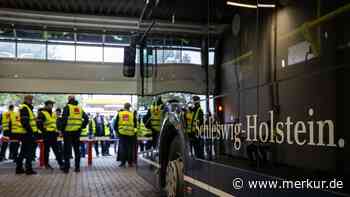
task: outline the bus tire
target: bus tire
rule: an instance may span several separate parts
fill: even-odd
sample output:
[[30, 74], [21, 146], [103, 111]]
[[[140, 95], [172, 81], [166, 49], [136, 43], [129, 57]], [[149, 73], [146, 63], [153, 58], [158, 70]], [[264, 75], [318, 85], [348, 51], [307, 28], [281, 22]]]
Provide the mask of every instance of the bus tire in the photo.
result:
[[183, 160], [183, 149], [181, 148], [182, 144], [180, 141], [180, 137], [179, 136], [175, 136], [170, 145], [169, 153], [168, 162], [166, 170], [166, 182], [165, 191], [166, 189], [167, 196], [172, 197], [176, 196], [177, 197], [183, 197], [184, 195], [184, 178], [183, 165], [184, 167]]

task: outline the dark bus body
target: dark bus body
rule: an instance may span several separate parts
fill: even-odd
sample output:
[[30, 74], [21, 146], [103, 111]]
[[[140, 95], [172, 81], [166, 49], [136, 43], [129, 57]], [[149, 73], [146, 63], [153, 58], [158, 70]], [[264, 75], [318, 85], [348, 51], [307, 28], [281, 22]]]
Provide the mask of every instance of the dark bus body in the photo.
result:
[[[350, 25], [347, 21], [350, 17], [350, 1], [299, 1], [272, 1], [264, 4], [271, 4], [275, 7], [266, 7], [261, 4], [253, 3], [256, 8], [231, 7], [227, 5], [221, 7], [211, 1], [206, 2], [218, 10], [208, 13], [208, 26], [222, 8], [224, 14], [231, 13], [232, 25], [226, 26], [220, 35], [208, 33], [203, 42], [204, 52], [215, 49], [215, 63], [211, 67], [206, 60], [202, 68], [207, 70], [207, 76], [203, 81], [207, 83], [206, 102], [215, 104], [212, 112], [205, 114], [205, 124], [198, 126], [200, 146], [205, 154], [204, 159], [190, 153], [187, 134], [184, 129], [182, 108], [181, 104], [169, 104], [163, 123], [157, 150], [139, 155], [137, 172], [160, 189], [161, 195], [173, 196], [349, 196], [350, 192], [347, 184], [350, 172], [349, 124], [346, 124], [346, 113], [350, 110], [349, 101], [350, 68]], [[342, 183], [336, 187], [311, 188], [301, 182], [306, 180], [331, 181]], [[280, 181], [277, 188], [251, 188], [248, 181]], [[283, 180], [295, 185], [287, 188]], [[243, 186], [237, 185], [237, 177], [243, 182]], [[302, 186], [297, 186], [294, 181], [300, 181]]]

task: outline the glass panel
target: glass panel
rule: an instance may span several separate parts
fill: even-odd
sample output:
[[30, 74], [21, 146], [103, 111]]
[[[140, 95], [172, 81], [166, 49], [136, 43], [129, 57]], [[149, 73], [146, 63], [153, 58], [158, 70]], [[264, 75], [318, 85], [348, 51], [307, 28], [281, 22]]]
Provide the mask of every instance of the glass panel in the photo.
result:
[[84, 43], [102, 43], [102, 35], [95, 34], [83, 33], [78, 33], [77, 36], [77, 42]]
[[8, 58], [15, 57], [15, 42], [0, 42], [0, 57], [4, 57]]
[[88, 46], [83, 46], [77, 45], [77, 49], [76, 60], [79, 61], [85, 61], [98, 62], [102, 62], [102, 47]]
[[197, 64], [201, 64], [201, 52], [199, 51], [193, 51], [186, 50], [182, 51], [182, 63]]
[[20, 40], [43, 40], [45, 39], [45, 35], [43, 31], [35, 30], [16, 30], [17, 38]]
[[164, 50], [162, 49], [157, 49], [157, 64], [163, 64], [164, 62]]
[[7, 28], [0, 28], [0, 39], [14, 39], [14, 34], [13, 29]]
[[209, 65], [214, 65], [215, 61], [215, 52], [214, 51], [210, 51], [209, 54], [209, 63], [208, 61]]
[[115, 62], [122, 63], [124, 60], [124, 48], [116, 47], [104, 47], [104, 62]]
[[46, 55], [46, 48], [45, 44], [37, 43], [18, 43], [18, 58], [33, 59], [45, 59]]
[[164, 50], [164, 63], [181, 63], [181, 55], [180, 50]]
[[129, 44], [129, 40], [128, 36], [122, 35], [106, 35], [105, 38], [105, 43], [110, 44], [116, 44], [127, 45]]
[[50, 40], [58, 42], [74, 42], [74, 33], [70, 32], [60, 32], [52, 31], [48, 31], [47, 34], [48, 40]]
[[53, 60], [63, 60], [74, 61], [75, 57], [75, 49], [74, 45], [65, 45], [49, 44], [48, 47], [48, 59]]

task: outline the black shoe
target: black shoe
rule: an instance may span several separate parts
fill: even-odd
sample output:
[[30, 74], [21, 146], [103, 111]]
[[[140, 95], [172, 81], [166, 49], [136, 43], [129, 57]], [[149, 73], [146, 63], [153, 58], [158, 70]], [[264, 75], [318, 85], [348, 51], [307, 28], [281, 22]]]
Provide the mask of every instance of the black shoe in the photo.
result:
[[122, 168], [126, 167], [126, 164], [124, 163], [122, 163], [118, 166], [120, 167], [124, 167]]
[[68, 174], [69, 173], [69, 169], [65, 168], [62, 169], [63, 173]]
[[16, 174], [21, 174], [25, 173], [24, 169], [22, 168], [16, 168]]
[[53, 170], [53, 167], [48, 164], [48, 165], [45, 166], [45, 168], [49, 170]]
[[80, 168], [75, 168], [75, 170], [73, 170], [77, 173], [80, 172]]
[[38, 173], [31, 169], [29, 170], [27, 170], [25, 171], [26, 175], [34, 175]]

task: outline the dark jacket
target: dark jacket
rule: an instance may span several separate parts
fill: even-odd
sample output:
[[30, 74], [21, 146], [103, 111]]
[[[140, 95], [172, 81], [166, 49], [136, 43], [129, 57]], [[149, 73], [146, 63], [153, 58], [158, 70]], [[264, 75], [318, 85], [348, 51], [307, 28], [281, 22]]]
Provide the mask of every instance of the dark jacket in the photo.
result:
[[[64, 132], [67, 125], [68, 118], [69, 116], [69, 108], [67, 104], [63, 109], [62, 118], [62, 132]], [[85, 112], [83, 110], [83, 121], [82, 126], [79, 130], [81, 133], [81, 129], [87, 128], [85, 127], [87, 126], [89, 122], [89, 118]], [[76, 101], [71, 101], [69, 102], [68, 103], [68, 104], [77, 105], [78, 105], [78, 102]]]
[[[33, 134], [33, 131], [30, 125], [29, 112], [27, 109], [28, 108], [22, 107], [24, 108], [20, 109], [20, 115], [21, 123], [23, 127], [27, 132], [28, 136], [29, 135]], [[32, 105], [25, 102], [23, 103], [26, 104], [33, 112], [33, 107]]]
[[98, 116], [101, 118], [101, 123], [97, 123], [97, 117], [93, 118], [93, 120], [95, 124], [95, 128], [92, 129], [95, 129], [95, 131], [94, 135], [97, 136], [104, 136], [105, 132], [104, 122], [104, 118], [102, 116]]

